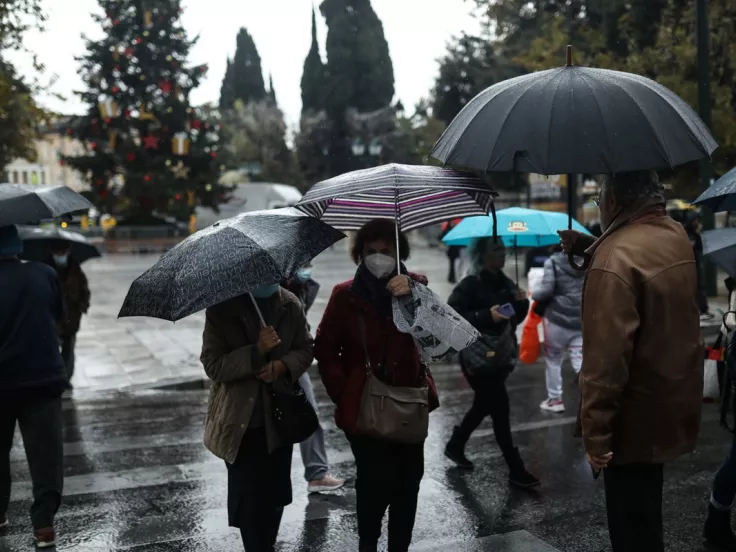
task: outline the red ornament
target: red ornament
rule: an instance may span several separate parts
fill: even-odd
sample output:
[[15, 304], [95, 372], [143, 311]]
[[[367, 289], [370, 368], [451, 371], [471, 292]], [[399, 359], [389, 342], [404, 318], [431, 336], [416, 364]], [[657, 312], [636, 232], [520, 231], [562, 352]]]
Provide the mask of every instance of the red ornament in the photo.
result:
[[178, 193], [175, 195], [175, 199], [178, 201], [181, 201], [182, 197], [182, 194]]
[[102, 186], [104, 182], [103, 179], [97, 179], [97, 185]]
[[131, 113], [130, 109], [125, 109], [124, 111], [124, 115], [126, 119], [129, 119], [131, 117]]
[[104, 200], [106, 198], [108, 194], [108, 190], [104, 189], [99, 192], [99, 197]]
[[135, 153], [131, 152], [132, 153], [128, 153], [127, 158], [128, 162], [132, 162], [134, 161], [136, 157]]
[[192, 124], [192, 127], [195, 129], [200, 129], [202, 125], [202, 121], [197, 119], [195, 119]]
[[129, 47], [124, 50], [124, 52], [125, 56], [129, 58], [133, 57], [135, 51], [133, 48]]
[[119, 20], [118, 19], [114, 19], [116, 20], [113, 20], [113, 25], [116, 26], [119, 24]]
[[138, 45], [139, 45], [143, 42], [141, 38], [139, 37], [135, 39], [135, 43]]
[[211, 151], [211, 156], [213, 159], [217, 157], [217, 152], [213, 151], [212, 153]]
[[149, 134], [149, 135], [143, 138], [144, 148], [147, 149], [158, 149], [158, 138], [154, 136]]
[[95, 142], [91, 142], [90, 146], [94, 151], [97, 147], [97, 143]]
[[170, 94], [173, 89], [173, 85], [170, 82], [166, 81], [162, 81], [159, 85], [159, 87], [164, 94]]
[[144, 179], [146, 182], [150, 182], [151, 180], [151, 176], [148, 174], [147, 173], [144, 177]]
[[117, 86], [113, 86], [111, 90], [113, 94], [117, 94], [119, 92], [119, 88]]
[[106, 118], [105, 121], [105, 123], [109, 125], [112, 121], [111, 118]]

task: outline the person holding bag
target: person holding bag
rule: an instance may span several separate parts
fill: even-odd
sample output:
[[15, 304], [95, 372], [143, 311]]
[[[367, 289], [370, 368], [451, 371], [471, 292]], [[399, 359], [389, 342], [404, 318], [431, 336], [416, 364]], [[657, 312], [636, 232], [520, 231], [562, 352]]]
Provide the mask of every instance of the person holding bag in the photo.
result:
[[389, 552], [406, 552], [411, 544], [420, 483], [424, 473], [424, 441], [427, 435], [429, 412], [439, 406], [436, 389], [428, 368], [424, 365], [411, 335], [399, 332], [394, 325], [392, 313], [392, 298], [410, 295], [413, 282], [428, 283], [424, 277], [408, 273], [402, 263], [401, 274], [397, 274], [397, 258], [404, 262], [409, 256], [409, 244], [404, 234], [400, 234], [397, 252], [394, 221], [380, 219], [369, 222], [358, 232], [352, 247], [352, 258], [359, 266], [354, 280], [335, 286], [316, 335], [315, 352], [322, 380], [330, 397], [337, 406], [335, 414], [336, 424], [344, 431], [353, 451], [357, 468], [356, 493], [360, 552], [376, 552], [384, 515], [389, 510], [388, 548]]
[[460, 425], [456, 427], [445, 449], [445, 455], [463, 469], [473, 469], [473, 464], [465, 455], [465, 444], [487, 415], [492, 419], [495, 437], [509, 468], [511, 484], [523, 488], [539, 486], [541, 481], [527, 470], [513, 441], [510, 423], [510, 406], [505, 381], [515, 366], [518, 353], [515, 330], [519, 323], [524, 320], [529, 308], [528, 295], [504, 274], [506, 251], [502, 242], [495, 242], [493, 238], [481, 238], [470, 245], [470, 254], [476, 274], [467, 277], [456, 286], [447, 303], [476, 328], [482, 335], [480, 339], [460, 354], [460, 362], [463, 373], [474, 392], [473, 404]]
[[275, 284], [258, 288], [246, 294], [207, 309], [201, 358], [207, 376], [213, 381], [205, 424], [204, 444], [211, 452], [226, 462], [228, 473], [228, 517], [230, 526], [239, 527], [246, 552], [273, 552], [284, 507], [292, 502], [291, 467], [293, 444], [308, 437], [317, 427], [317, 417], [297, 383], [299, 378], [309, 367], [313, 359], [312, 340], [300, 302], [294, 295]]

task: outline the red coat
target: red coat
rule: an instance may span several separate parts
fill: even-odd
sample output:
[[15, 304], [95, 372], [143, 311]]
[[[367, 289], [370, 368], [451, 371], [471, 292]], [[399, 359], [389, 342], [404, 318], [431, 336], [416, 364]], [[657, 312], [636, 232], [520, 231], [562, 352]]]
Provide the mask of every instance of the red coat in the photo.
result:
[[[331, 399], [337, 406], [335, 417], [336, 425], [348, 433], [357, 433], [357, 422], [362, 392], [366, 378], [366, 363], [361, 326], [359, 321], [361, 313], [365, 320], [368, 349], [373, 367], [381, 366], [383, 358], [388, 366], [388, 385], [415, 387], [420, 385], [422, 372], [425, 368], [412, 337], [397, 330], [390, 315], [381, 315], [374, 306], [351, 291], [352, 280], [335, 286], [316, 334], [314, 351], [323, 383]], [[439, 406], [436, 386], [427, 367], [427, 380], [430, 391], [430, 412]], [[426, 284], [426, 278], [411, 274], [412, 279]]]

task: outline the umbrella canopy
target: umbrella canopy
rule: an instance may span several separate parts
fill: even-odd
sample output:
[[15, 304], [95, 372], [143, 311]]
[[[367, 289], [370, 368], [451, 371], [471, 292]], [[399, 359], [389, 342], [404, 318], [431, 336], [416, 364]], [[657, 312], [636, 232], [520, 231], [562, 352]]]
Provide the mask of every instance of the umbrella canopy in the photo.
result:
[[703, 254], [724, 270], [732, 277], [736, 278], [736, 228], [724, 228], [703, 232], [701, 235], [703, 246]]
[[294, 274], [297, 270], [331, 245], [344, 238], [344, 234], [320, 221], [292, 208], [245, 213], [219, 222], [192, 235], [162, 256], [156, 264], [133, 282], [119, 314], [120, 317], [145, 316], [174, 321], [248, 292], [258, 286], [278, 283]]
[[66, 186], [53, 186], [10, 184], [0, 184], [0, 226], [34, 223], [44, 219], [53, 218], [68, 214], [85, 212], [94, 206], [86, 199]]
[[696, 199], [693, 203], [699, 205], [705, 205], [715, 212], [736, 210], [736, 168], [733, 168], [719, 179]]
[[567, 66], [525, 75], [495, 84], [472, 99], [450, 124], [429, 155], [450, 166], [482, 171], [518, 171], [550, 175], [575, 173], [612, 174], [629, 171], [667, 168], [709, 156], [718, 146], [705, 124], [683, 100], [667, 88], [649, 79], [634, 74], [608, 70], [573, 66], [569, 49]]
[[26, 260], [44, 262], [51, 258], [53, 248], [59, 242], [64, 242], [70, 245], [70, 256], [80, 264], [92, 258], [101, 257], [101, 253], [94, 244], [90, 243], [85, 236], [74, 232], [65, 231], [57, 228], [19, 228], [19, 232], [24, 244], [22, 258]]
[[460, 217], [480, 215], [487, 215], [497, 194], [479, 178], [472, 174], [438, 167], [390, 164], [379, 167], [347, 173], [315, 184], [295, 207], [341, 230], [357, 230], [370, 220], [381, 218], [396, 220], [399, 230], [406, 231]]
[[[562, 213], [513, 207], [497, 211], [497, 232], [507, 246], [530, 247], [553, 245], [560, 242], [558, 231], [568, 228], [568, 216]], [[491, 216], [466, 218], [446, 235], [442, 240], [446, 245], [457, 246], [468, 246], [473, 239], [493, 236], [493, 221]], [[577, 221], [573, 220], [573, 229], [589, 235], [589, 231]]]

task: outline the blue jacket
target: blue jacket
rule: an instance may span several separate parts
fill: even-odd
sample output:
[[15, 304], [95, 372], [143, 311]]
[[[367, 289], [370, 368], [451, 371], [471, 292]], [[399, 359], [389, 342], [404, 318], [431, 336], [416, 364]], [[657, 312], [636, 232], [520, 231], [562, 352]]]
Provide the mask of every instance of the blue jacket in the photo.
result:
[[566, 254], [558, 252], [552, 255], [544, 264], [544, 274], [541, 284], [532, 292], [533, 300], [538, 302], [550, 300], [543, 316], [550, 322], [569, 330], [582, 330], [581, 313], [581, 307], [582, 293], [585, 273], [577, 271], [570, 266]]
[[33, 262], [24, 262], [14, 259], [0, 260], [0, 400], [39, 396], [61, 396], [66, 382], [63, 361], [60, 354], [57, 333], [57, 325], [64, 317], [63, 297], [55, 271], [44, 264]]

